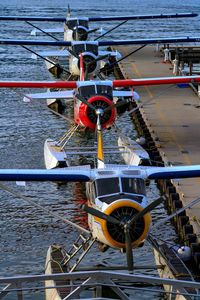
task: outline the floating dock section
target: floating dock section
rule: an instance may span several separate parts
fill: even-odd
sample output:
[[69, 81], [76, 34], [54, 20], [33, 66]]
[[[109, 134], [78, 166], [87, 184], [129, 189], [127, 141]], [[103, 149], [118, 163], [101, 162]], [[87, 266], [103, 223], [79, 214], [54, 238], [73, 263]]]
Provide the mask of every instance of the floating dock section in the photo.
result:
[[[142, 107], [132, 114], [133, 121], [139, 133], [147, 138], [147, 143], [146, 147], [150, 152], [151, 157], [156, 165], [183, 165], [200, 164], [200, 100], [198, 95], [190, 85], [172, 85], [154, 86], [138, 87], [137, 92], [141, 95]], [[154, 46], [146, 46], [121, 62], [116, 69], [117, 76], [124, 79], [133, 78], [164, 77], [172, 76], [173, 68], [172, 63], [163, 63], [163, 54]], [[193, 200], [200, 197], [200, 178], [194, 178], [192, 179], [186, 179], [158, 181], [159, 188], [164, 192], [168, 194], [168, 201], [167, 206], [169, 214], [188, 204]], [[196, 265], [200, 269], [200, 201], [199, 204], [185, 210], [178, 216], [174, 217], [173, 221], [182, 240], [191, 247]], [[134, 47], [117, 47], [117, 50], [124, 56], [133, 51]]]

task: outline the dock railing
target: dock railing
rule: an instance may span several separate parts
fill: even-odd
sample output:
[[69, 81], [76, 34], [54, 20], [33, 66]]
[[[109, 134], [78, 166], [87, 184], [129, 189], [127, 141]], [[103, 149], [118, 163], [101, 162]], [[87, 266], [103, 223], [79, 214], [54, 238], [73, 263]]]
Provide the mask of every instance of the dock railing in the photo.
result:
[[[24, 295], [26, 294], [43, 292], [44, 296], [44, 289], [62, 289], [64, 288], [68, 290], [68, 294], [62, 299], [75, 299], [79, 298], [82, 292], [91, 289], [96, 289], [96, 291], [90, 299], [102, 297], [102, 290], [105, 288], [109, 288], [121, 299], [132, 299], [128, 295], [130, 290], [136, 290], [141, 289], [140, 293], [144, 290], [150, 293], [157, 291], [160, 293], [166, 293], [166, 291], [159, 289], [162, 285], [169, 286], [168, 294], [179, 294], [183, 295], [185, 294], [190, 297], [185, 299], [200, 299], [200, 295], [198, 292], [200, 289], [200, 282], [166, 279], [160, 278], [153, 276], [126, 274], [118, 272], [102, 271], [87, 271], [81, 272], [64, 273], [49, 275], [37, 275], [17, 276], [0, 278], [0, 287], [1, 285], [0, 299], [11, 299], [10, 296], [12, 292], [12, 299], [23, 300], [25, 299]], [[58, 282], [66, 282], [66, 284], [60, 286], [52, 284], [47, 287], [43, 286], [45, 281]], [[35, 297], [30, 299], [44, 299], [33, 296]], [[193, 293], [194, 289], [196, 293]], [[185, 287], [187, 291], [186, 293]], [[190, 292], [188, 292], [188, 288]]]

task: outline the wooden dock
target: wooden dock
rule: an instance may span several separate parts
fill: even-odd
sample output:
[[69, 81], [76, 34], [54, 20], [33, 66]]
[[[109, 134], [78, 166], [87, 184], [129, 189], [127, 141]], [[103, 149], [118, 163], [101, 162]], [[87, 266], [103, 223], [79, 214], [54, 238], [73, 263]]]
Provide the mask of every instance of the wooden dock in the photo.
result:
[[[143, 107], [140, 111], [161, 155], [165, 165], [179, 165], [200, 164], [200, 99], [190, 86], [164, 85], [162, 86], [156, 86], [140, 87], [136, 89], [140, 94]], [[119, 64], [119, 66], [124, 78], [141, 78], [156, 77], [173, 76], [172, 72], [173, 66], [169, 63], [163, 63], [163, 57], [161, 52], [156, 52], [155, 46], [148, 46], [130, 56]], [[184, 206], [200, 196], [200, 178], [188, 179], [173, 180], [174, 185]], [[191, 242], [200, 242], [198, 238], [200, 231], [200, 203], [194, 207], [186, 210], [186, 214], [189, 218], [189, 223], [194, 226], [189, 228], [189, 233], [193, 234], [192, 228], [197, 238]], [[117, 50], [121, 52], [122, 56], [126, 55], [135, 49], [132, 47], [117, 47]]]

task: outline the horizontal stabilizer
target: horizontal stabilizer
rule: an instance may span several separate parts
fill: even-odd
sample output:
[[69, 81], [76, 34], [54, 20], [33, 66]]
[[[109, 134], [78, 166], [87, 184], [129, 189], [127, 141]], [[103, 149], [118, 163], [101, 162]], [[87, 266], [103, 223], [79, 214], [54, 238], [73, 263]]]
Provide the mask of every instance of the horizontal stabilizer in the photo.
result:
[[[37, 57], [39, 56], [46, 57], [65, 57], [69, 56], [69, 52], [66, 50], [58, 50], [56, 51], [45, 51], [37, 52], [37, 54], [32, 54], [31, 58], [33, 59], [37, 59]], [[38, 54], [38, 56], [36, 55]]]
[[122, 58], [121, 54], [117, 51], [100, 51], [98, 52], [99, 56], [105, 56], [106, 55], [116, 57], [116, 59], [118, 59]]
[[69, 90], [71, 91], [64, 91], [50, 92], [50, 91], [45, 93], [41, 93], [29, 94], [26, 95], [24, 100], [27, 102], [26, 99], [55, 99], [53, 98], [60, 99], [72, 99], [69, 101], [72, 101], [74, 96], [73, 90]]
[[116, 97], [134, 97], [132, 98], [136, 101], [139, 101], [140, 99], [140, 97], [138, 93], [134, 91], [133, 93], [133, 91], [121, 90], [114, 90], [113, 92], [113, 96]]
[[32, 36], [36, 36], [37, 34], [52, 33], [64, 33], [64, 25], [63, 27], [57, 28], [42, 29], [43, 31], [42, 33], [42, 31], [37, 29], [33, 29], [30, 34]]

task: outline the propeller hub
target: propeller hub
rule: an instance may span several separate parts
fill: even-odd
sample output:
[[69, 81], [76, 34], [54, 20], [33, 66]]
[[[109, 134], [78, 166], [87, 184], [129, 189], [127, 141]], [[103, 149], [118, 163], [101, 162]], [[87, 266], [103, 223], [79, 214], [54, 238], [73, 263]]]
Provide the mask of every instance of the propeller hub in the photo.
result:
[[103, 116], [104, 112], [105, 111], [101, 108], [97, 108], [95, 112], [97, 116], [100, 115], [98, 116]]

